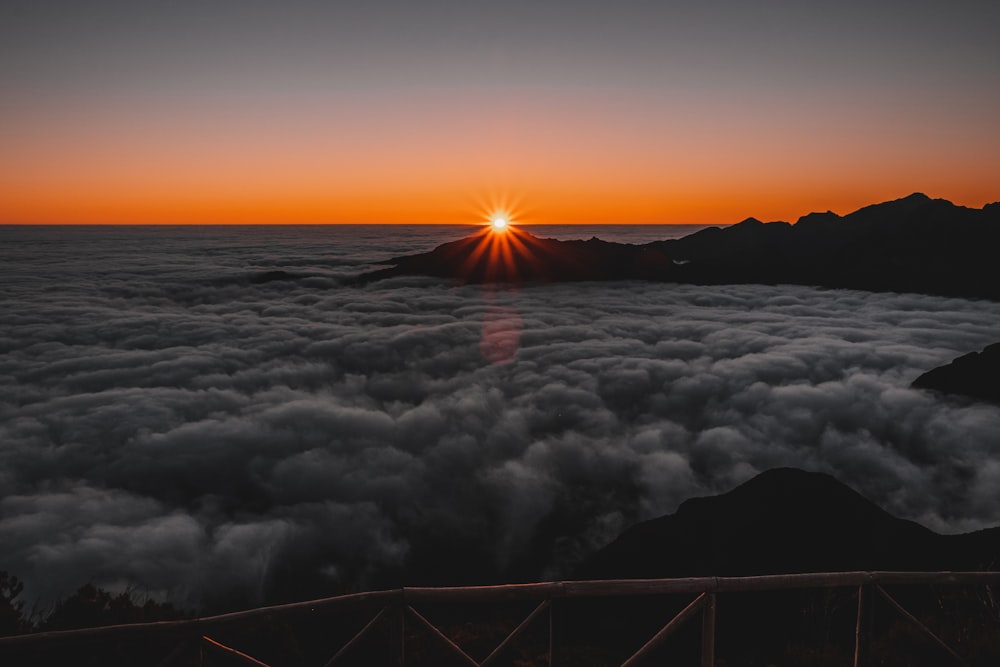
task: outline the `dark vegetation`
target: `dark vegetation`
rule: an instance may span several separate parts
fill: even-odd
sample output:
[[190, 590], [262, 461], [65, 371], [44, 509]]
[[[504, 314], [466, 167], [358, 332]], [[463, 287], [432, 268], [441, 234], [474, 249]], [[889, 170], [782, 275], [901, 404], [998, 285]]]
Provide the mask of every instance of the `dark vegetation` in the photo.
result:
[[794, 224], [783, 222], [764, 223], [752, 218], [726, 228], [709, 228], [683, 238], [636, 245], [606, 242], [599, 239], [564, 241], [538, 238], [516, 227], [503, 235], [492, 235], [490, 231], [439, 246], [430, 252], [389, 260], [392, 267], [367, 274], [362, 281], [405, 275], [426, 275], [473, 283], [644, 279], [670, 282], [704, 284], [758, 283], [763, 284], [798, 284], [834, 288], [906, 292], [974, 298], [1000, 299], [1000, 264], [995, 261], [995, 250], [1000, 244], [1000, 202], [977, 209], [967, 208], [917, 193], [898, 200], [869, 206], [842, 217], [831, 212], [806, 214]]
[[190, 614], [174, 608], [171, 604], [158, 602], [150, 599], [141, 600], [132, 590], [114, 594], [88, 583], [84, 585], [71, 595], [57, 602], [48, 613], [40, 614], [26, 611], [24, 601], [20, 599], [23, 586], [16, 576], [0, 570], [0, 637], [39, 631], [43, 632], [133, 623], [139, 623], [189, 618]]
[[24, 602], [18, 599], [24, 587], [17, 578], [4, 571], [0, 571], [0, 636], [16, 635], [26, 632], [30, 629], [30, 625], [23, 615]]

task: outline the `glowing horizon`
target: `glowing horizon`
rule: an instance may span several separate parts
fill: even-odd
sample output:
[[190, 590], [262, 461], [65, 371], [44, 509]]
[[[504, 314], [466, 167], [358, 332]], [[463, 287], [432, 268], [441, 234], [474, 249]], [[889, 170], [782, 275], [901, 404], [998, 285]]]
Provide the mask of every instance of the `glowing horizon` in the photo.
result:
[[[43, 226], [119, 226], [142, 225], [152, 226], [245, 225], [332, 225], [373, 224], [389, 226], [422, 225], [464, 225], [473, 227], [484, 224], [479, 216], [454, 207], [441, 213], [416, 206], [412, 212], [392, 211], [387, 213], [374, 209], [360, 209], [350, 215], [332, 216], [291, 205], [284, 207], [253, 207], [251, 203], [226, 207], [207, 205], [203, 207], [165, 206], [152, 209], [132, 209], [118, 202], [100, 208], [87, 207], [70, 212], [59, 206], [58, 211], [42, 207], [43, 213], [15, 214], [0, 220], [0, 225]], [[765, 202], [748, 198], [745, 208], [733, 206], [725, 208], [710, 204], [701, 209], [684, 209], [692, 212], [659, 216], [649, 215], [638, 207], [624, 207], [616, 211], [593, 208], [585, 213], [553, 207], [549, 210], [539, 206], [534, 217], [515, 221], [518, 226], [552, 225], [732, 225], [750, 217], [766, 221], [778, 220], [792, 222], [809, 213], [832, 211], [842, 216], [869, 205], [901, 198], [920, 190], [910, 187], [867, 197], [863, 195], [841, 198], [840, 203], [792, 195], [786, 201]], [[933, 198], [946, 199], [957, 205], [978, 208], [1000, 200], [981, 197], [973, 201], [931, 192], [923, 192]], [[514, 221], [508, 220], [508, 230]]]

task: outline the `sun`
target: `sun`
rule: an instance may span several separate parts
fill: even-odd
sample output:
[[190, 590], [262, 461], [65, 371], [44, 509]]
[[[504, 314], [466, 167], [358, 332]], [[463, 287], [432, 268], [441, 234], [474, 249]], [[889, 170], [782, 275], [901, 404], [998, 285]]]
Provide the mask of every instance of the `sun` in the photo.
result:
[[508, 227], [509, 223], [506, 217], [500, 214], [496, 214], [491, 218], [490, 223], [494, 231], [504, 231]]

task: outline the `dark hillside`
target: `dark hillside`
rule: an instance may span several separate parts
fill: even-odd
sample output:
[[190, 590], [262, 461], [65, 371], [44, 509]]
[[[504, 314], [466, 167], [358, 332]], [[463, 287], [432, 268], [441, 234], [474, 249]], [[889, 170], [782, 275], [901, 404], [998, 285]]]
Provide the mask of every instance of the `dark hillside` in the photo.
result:
[[932, 390], [948, 394], [956, 394], [1000, 404], [1000, 342], [988, 346], [981, 352], [972, 352], [957, 358], [948, 364], [931, 370], [918, 377], [913, 383], [914, 387]]
[[637, 524], [588, 560], [579, 571], [581, 578], [638, 578], [703, 576], [736, 576], [804, 572], [892, 570], [920, 571], [993, 569], [1000, 561], [1000, 528], [967, 535], [940, 535], [910, 521], [896, 518], [828, 475], [786, 468], [767, 471], [724, 495], [686, 500], [676, 513]]

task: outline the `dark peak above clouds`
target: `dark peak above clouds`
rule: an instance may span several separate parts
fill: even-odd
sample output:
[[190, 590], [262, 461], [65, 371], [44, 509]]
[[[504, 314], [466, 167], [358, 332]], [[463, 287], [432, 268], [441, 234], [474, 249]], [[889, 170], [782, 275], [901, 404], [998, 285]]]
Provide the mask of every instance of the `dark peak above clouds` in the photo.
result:
[[427, 275], [471, 283], [520, 283], [595, 280], [645, 280], [701, 284], [795, 284], [874, 291], [910, 292], [971, 298], [1000, 299], [1000, 267], [995, 261], [994, 250], [1000, 242], [1000, 205], [974, 209], [916, 193], [900, 199], [868, 206], [842, 217], [829, 211], [802, 216], [795, 225], [785, 222], [762, 222], [752, 217], [726, 228], [708, 228], [683, 238], [638, 245], [611, 243], [594, 238], [587, 241], [562, 241], [538, 238], [519, 228], [500, 235], [488, 231], [441, 246], [429, 252], [391, 259], [391, 267], [362, 276], [363, 281], [402, 275]]
[[871, 225], [877, 227], [891, 227], [922, 222], [938, 221], [944, 222], [978, 210], [956, 205], [945, 199], [933, 199], [920, 192], [898, 199], [874, 204], [864, 207], [845, 216], [840, 216], [829, 211], [825, 213], [811, 213], [799, 219], [797, 224], [809, 219], [814, 222], [817, 215], [825, 222], [844, 221], [854, 224]]
[[692, 576], [736, 576], [804, 572], [894, 570], [952, 570], [993, 569], [1000, 563], [1000, 527], [963, 535], [939, 535], [918, 524], [895, 517], [829, 475], [790, 468], [768, 470], [727, 493], [684, 501], [676, 513], [636, 524], [585, 562], [579, 573], [583, 578], [636, 578]]
[[948, 394], [956, 394], [1000, 404], [1000, 342], [986, 347], [982, 352], [972, 352], [957, 358], [948, 364], [933, 369], [919, 376], [913, 383], [915, 388], [928, 389]]

